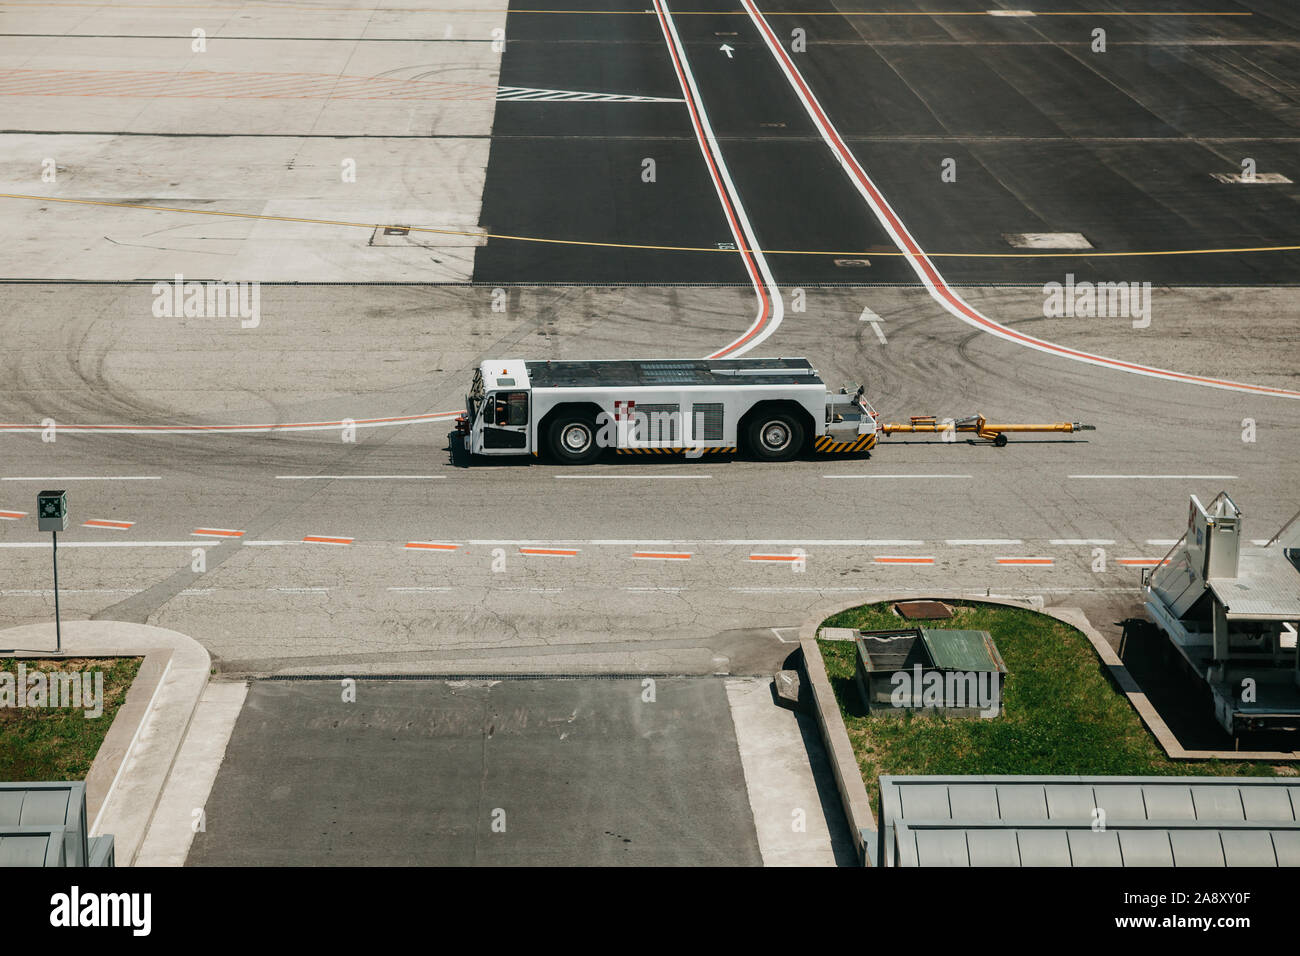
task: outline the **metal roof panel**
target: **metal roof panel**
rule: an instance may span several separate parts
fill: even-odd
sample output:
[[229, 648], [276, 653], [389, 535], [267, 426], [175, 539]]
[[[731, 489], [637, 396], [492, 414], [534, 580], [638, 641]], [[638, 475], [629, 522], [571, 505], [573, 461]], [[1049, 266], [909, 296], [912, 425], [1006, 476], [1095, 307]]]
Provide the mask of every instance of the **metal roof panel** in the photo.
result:
[[961, 830], [919, 830], [913, 831], [916, 843], [919, 866], [970, 866], [970, 861], [965, 832]]
[[1170, 843], [1168, 830], [1120, 830], [1118, 835], [1124, 867], [1172, 867], [1174, 863], [1173, 851]]
[[1239, 790], [1244, 807], [1246, 820], [1255, 821], [1271, 821], [1292, 822], [1296, 820], [1295, 810], [1286, 790], [1281, 788], [1266, 788], [1244, 787]]
[[1069, 845], [1065, 832], [1061, 830], [1016, 830], [1020, 853], [1021, 865], [1031, 867], [1066, 867], [1071, 865], [1071, 859]]
[[1141, 786], [1132, 785], [1128, 786], [1118, 785], [1099, 785], [1092, 788], [1095, 806], [1105, 811], [1107, 822], [1124, 821], [1138, 821], [1148, 819]]
[[1049, 818], [1043, 786], [1038, 784], [1001, 784], [997, 786], [1002, 820], [1044, 820]]
[[1214, 829], [1197, 830], [1193, 829], [1169, 830], [1169, 841], [1173, 850], [1174, 866], [1179, 867], [1201, 866], [1210, 867], [1224, 867], [1226, 864], [1218, 830]]
[[966, 831], [966, 838], [971, 866], [1020, 866], [1020, 855], [1015, 831], [982, 829]]
[[1294, 830], [1279, 830], [1272, 832], [1272, 842], [1278, 866], [1300, 867], [1300, 831]]
[[1123, 866], [1124, 861], [1120, 851], [1118, 833], [1112, 830], [1088, 830], [1069, 830], [1067, 836], [1071, 854], [1072, 865], [1078, 867], [1106, 866], [1111, 867]]
[[1196, 820], [1195, 807], [1188, 786], [1155, 785], [1145, 785], [1142, 790], [1149, 819], [1174, 820]]
[[1276, 865], [1276, 858], [1270, 831], [1265, 830], [1224, 830], [1219, 833], [1227, 867], [1256, 867]]
[[1190, 789], [1198, 821], [1238, 821], [1246, 819], [1239, 788], [1235, 787], [1209, 786], [1197, 786]]

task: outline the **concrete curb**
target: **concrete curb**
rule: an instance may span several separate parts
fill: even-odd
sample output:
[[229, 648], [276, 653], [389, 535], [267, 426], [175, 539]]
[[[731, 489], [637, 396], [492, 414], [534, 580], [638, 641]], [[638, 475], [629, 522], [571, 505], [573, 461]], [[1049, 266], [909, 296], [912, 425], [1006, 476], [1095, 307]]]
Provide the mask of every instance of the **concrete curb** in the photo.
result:
[[[93, 835], [112, 833], [118, 866], [133, 865], [176, 757], [209, 678], [211, 663], [209, 654], [198, 642], [180, 633], [152, 626], [108, 621], [74, 621], [62, 623], [64, 657], [144, 657], [141, 668], [113, 722], [87, 776], [87, 813]], [[51, 658], [55, 642], [54, 624], [26, 625], [0, 631], [0, 646], [20, 648], [13, 656], [25, 659]]]

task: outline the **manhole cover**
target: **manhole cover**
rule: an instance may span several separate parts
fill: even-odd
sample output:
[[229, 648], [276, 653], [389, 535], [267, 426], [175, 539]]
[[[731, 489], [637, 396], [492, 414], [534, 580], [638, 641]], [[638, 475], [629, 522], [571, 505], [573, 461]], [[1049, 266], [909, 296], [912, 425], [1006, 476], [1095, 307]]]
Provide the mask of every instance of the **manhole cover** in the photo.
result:
[[953, 616], [952, 608], [943, 603], [935, 601], [913, 601], [896, 603], [894, 609], [899, 615], [908, 620], [935, 620], [948, 619]]
[[396, 225], [394, 226], [385, 226], [382, 233], [386, 236], [408, 236], [410, 231], [410, 227]]
[[861, 258], [837, 258], [833, 260], [835, 267], [848, 268], [865, 268], [871, 265], [869, 259]]

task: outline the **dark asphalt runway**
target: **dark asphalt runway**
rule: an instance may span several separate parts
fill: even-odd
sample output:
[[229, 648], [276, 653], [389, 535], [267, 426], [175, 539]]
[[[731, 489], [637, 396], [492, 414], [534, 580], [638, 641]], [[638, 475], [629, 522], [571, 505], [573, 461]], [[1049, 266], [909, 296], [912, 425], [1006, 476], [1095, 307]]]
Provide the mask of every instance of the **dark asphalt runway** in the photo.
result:
[[723, 681], [711, 679], [658, 680], [655, 703], [643, 703], [641, 680], [456, 682], [434, 681], [359, 681], [355, 703], [344, 703], [336, 681], [253, 683], [206, 807], [208, 828], [196, 836], [187, 865], [760, 865], [757, 839]]
[[[763, 4], [779, 38], [806, 30], [807, 52], [791, 54], [831, 119], [904, 222], [951, 282], [1040, 284], [1064, 278], [1181, 284], [1266, 285], [1300, 282], [1300, 253], [1283, 252], [1107, 257], [1102, 254], [1296, 245], [1300, 186], [1221, 184], [1211, 174], [1240, 172], [1243, 157], [1254, 158], [1258, 173], [1282, 173], [1299, 183], [1300, 114], [1289, 78], [1300, 70], [1300, 15], [1284, 2], [1232, 3], [1249, 17], [1172, 15], [1219, 10], [1224, 4], [1194, 0], [1154, 6], [1169, 16], [910, 17], [812, 16], [804, 4]], [[714, 248], [731, 238], [683, 103], [518, 103], [499, 103], [484, 201], [484, 223], [491, 232], [612, 243]], [[738, 5], [710, 0], [680, 0], [669, 7], [737, 190], [779, 284], [914, 282], [915, 277], [826, 148], [754, 26]], [[628, 15], [510, 13], [502, 85], [682, 97], [664, 37], [642, 3]], [[745, 282], [739, 256], [711, 252], [667, 252], [495, 241], [477, 251], [474, 277], [483, 282]], [[1079, 231], [1099, 253], [1016, 259], [1005, 234]], [[1074, 1], [1044, 5], [1057, 11], [1124, 10], [1123, 4]], [[851, 253], [870, 260], [870, 267], [836, 265], [836, 255], [788, 255], [779, 250]], [[987, 10], [987, 3], [904, 4], [907, 9]], [[658, 182], [642, 183], [640, 161], [656, 158]], [[1108, 31], [1104, 54], [1089, 48], [1094, 27]], [[956, 160], [956, 182], [941, 182], [941, 163]], [[592, 10], [622, 9], [619, 4], [588, 0]]]

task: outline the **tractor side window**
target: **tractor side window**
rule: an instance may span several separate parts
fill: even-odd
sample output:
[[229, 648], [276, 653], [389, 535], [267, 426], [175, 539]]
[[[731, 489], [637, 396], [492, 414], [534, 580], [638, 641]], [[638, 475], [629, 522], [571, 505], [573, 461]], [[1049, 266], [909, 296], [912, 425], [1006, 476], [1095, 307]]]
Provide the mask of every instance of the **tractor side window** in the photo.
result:
[[523, 426], [528, 424], [528, 392], [523, 392], [497, 393], [491, 400], [491, 421], [497, 426]]
[[507, 424], [514, 426], [522, 426], [528, 423], [528, 394], [524, 392], [511, 392], [506, 395], [507, 411]]

